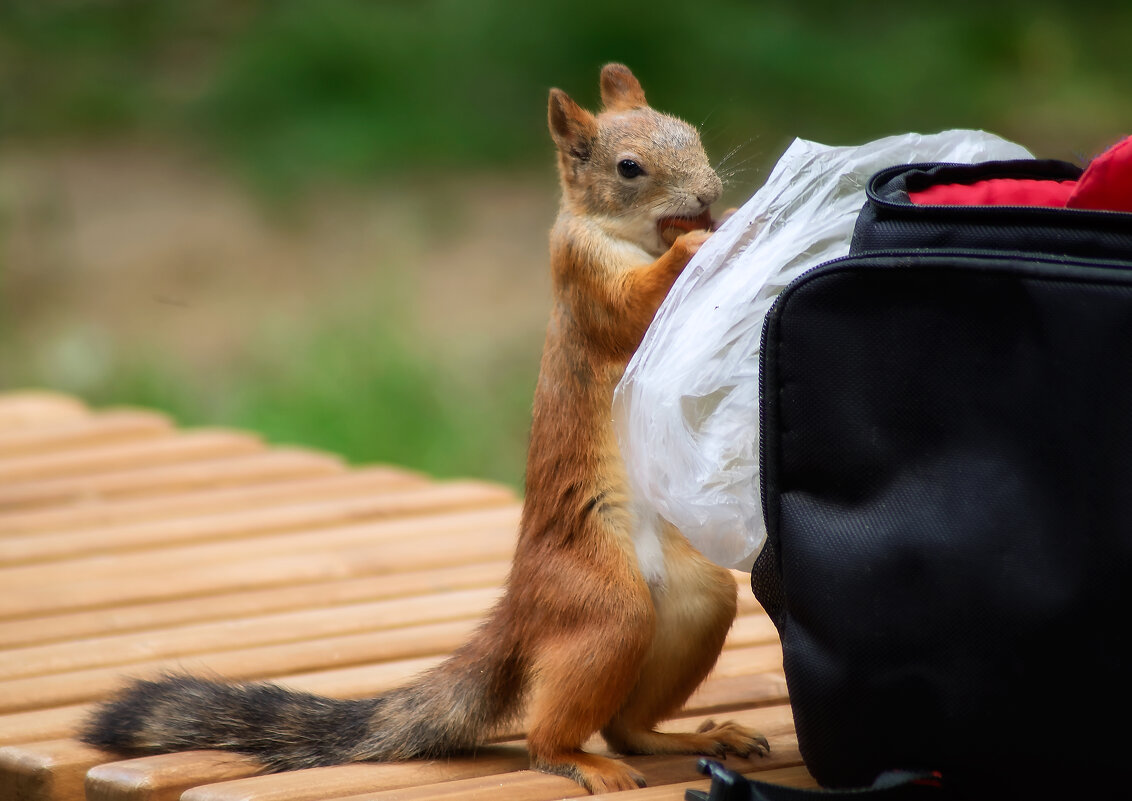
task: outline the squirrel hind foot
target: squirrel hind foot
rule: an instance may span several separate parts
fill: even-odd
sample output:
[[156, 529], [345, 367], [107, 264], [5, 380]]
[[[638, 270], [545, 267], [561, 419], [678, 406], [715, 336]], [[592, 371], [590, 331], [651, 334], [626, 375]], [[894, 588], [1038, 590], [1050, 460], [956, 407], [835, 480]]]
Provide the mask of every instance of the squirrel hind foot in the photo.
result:
[[539, 771], [568, 778], [578, 783], [592, 794], [596, 794], [638, 789], [646, 786], [644, 776], [623, 762], [578, 750], [563, 755], [532, 757], [532, 767]]

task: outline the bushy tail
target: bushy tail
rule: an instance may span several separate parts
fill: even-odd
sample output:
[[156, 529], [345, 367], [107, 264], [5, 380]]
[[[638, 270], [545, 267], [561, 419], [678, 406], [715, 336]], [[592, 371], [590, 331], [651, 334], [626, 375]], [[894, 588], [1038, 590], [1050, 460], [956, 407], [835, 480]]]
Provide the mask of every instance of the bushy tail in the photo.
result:
[[482, 632], [445, 662], [406, 685], [373, 698], [353, 700], [332, 699], [294, 691], [269, 683], [232, 684], [180, 675], [135, 682], [96, 710], [79, 737], [88, 744], [126, 754], [150, 754], [199, 749], [221, 749], [244, 753], [261, 761], [269, 771], [282, 771], [360, 761], [390, 761], [452, 754], [473, 749], [514, 714], [522, 689], [522, 671], [513, 650], [491, 641]]

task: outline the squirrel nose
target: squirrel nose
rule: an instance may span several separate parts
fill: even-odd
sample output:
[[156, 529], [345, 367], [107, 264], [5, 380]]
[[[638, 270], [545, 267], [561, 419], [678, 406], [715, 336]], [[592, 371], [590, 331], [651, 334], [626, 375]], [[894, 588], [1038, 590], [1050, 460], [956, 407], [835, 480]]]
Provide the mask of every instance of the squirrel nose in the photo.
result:
[[702, 191], [696, 195], [697, 199], [704, 208], [706, 208], [719, 199], [722, 193], [722, 186], [721, 181], [717, 177], [713, 175], [714, 181], [708, 186], [704, 187]]
[[714, 192], [708, 192], [697, 194], [696, 198], [703, 208], [707, 208], [719, 198], [720, 194], [721, 193], [713, 191]]

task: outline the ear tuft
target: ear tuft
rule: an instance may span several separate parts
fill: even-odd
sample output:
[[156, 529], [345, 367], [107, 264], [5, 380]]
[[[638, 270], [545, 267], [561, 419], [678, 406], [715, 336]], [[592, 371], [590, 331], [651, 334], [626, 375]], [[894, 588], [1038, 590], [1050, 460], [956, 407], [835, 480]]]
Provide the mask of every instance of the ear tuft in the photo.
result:
[[548, 107], [548, 123], [551, 135], [561, 153], [583, 160], [589, 159], [593, 142], [597, 134], [597, 125], [594, 116], [576, 103], [562, 89], [550, 89]]
[[606, 109], [614, 111], [621, 111], [644, 107], [648, 105], [641, 85], [629, 68], [622, 64], [616, 63], [610, 63], [603, 67], [600, 80], [602, 101]]

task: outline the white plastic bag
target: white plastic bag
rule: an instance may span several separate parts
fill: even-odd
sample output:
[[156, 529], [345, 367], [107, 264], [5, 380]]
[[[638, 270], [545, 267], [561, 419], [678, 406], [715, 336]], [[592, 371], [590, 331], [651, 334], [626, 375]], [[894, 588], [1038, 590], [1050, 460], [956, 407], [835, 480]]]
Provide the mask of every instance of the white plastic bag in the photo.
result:
[[908, 134], [886, 138], [858, 147], [831, 147], [796, 139], [777, 163], [764, 186], [715, 233], [694, 257], [670, 291], [615, 392], [614, 411], [618, 434], [642, 528], [656, 525], [655, 514], [677, 526], [706, 557], [728, 567], [749, 569], [765, 540], [759, 484], [758, 361], [763, 320], [779, 291], [805, 270], [847, 254], [855, 220], [865, 200], [865, 183], [877, 170], [900, 164], [940, 161], [962, 163], [1032, 157], [1024, 148], [981, 131], [956, 130], [933, 135]]

